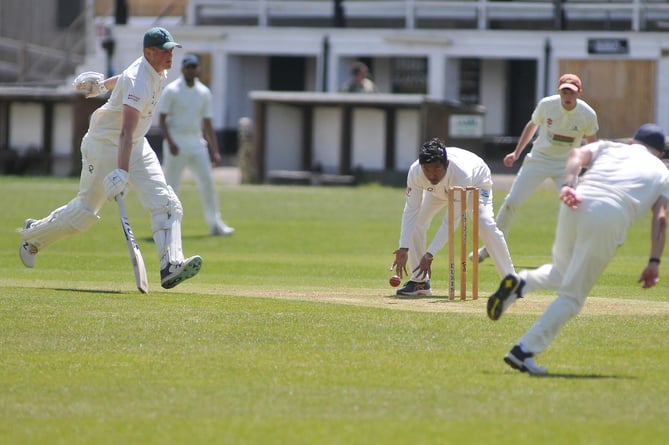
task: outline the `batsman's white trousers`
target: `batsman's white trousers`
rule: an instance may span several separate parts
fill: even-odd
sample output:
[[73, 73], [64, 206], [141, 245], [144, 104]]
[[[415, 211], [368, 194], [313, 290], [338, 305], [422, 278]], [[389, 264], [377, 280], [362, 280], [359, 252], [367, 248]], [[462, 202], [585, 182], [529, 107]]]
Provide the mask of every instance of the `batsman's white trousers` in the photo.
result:
[[[58, 224], [50, 224], [53, 217], [62, 218], [67, 218], [81, 210], [97, 215], [99, 211], [107, 201], [103, 180], [112, 171], [118, 167], [118, 151], [117, 144], [98, 140], [87, 135], [83, 138], [81, 147], [82, 161], [82, 169], [78, 194], [69, 203], [53, 212], [50, 216], [39, 221], [35, 225], [40, 225], [41, 239], [47, 239], [46, 243], [39, 243], [39, 238], [35, 238], [39, 247], [43, 248], [54, 242], [73, 234], [71, 230], [64, 230], [68, 225], [68, 221], [62, 221]], [[151, 214], [154, 221], [158, 215], [166, 214], [170, 207], [169, 203], [170, 195], [158, 158], [146, 139], [142, 138], [132, 149], [129, 166], [129, 180], [137, 194], [141, 203]], [[31, 237], [31, 229], [22, 230], [22, 238], [30, 244], [34, 241]]]
[[537, 289], [557, 289], [557, 297], [535, 323], [519, 341], [525, 350], [537, 354], [543, 352], [549, 345], [564, 325], [581, 310], [588, 294], [615, 254], [618, 247], [625, 238], [627, 228], [621, 217], [623, 210], [613, 205], [597, 201], [584, 199], [575, 211], [564, 205], [560, 204], [556, 236], [553, 248], [553, 264], [542, 265], [539, 269], [522, 271], [519, 275], [526, 280], [524, 293]]
[[566, 164], [566, 160], [558, 160], [550, 158], [540, 154], [529, 152], [524, 159], [522, 166], [515, 179], [497, 214], [497, 227], [506, 235], [512, 224], [517, 209], [521, 207], [531, 194], [535, 192], [540, 185], [548, 178], [552, 179], [557, 189], [562, 182]]
[[[480, 237], [501, 277], [515, 272], [513, 264], [504, 235], [497, 227], [494, 217], [492, 190], [481, 189], [479, 195], [479, 231]], [[409, 264], [411, 272], [419, 265], [426, 248], [426, 234], [433, 218], [442, 210], [448, 207], [448, 201], [436, 197], [431, 193], [424, 192], [422, 205], [419, 212], [409, 248]], [[448, 209], [442, 221], [437, 237], [444, 239], [445, 243], [437, 242], [432, 253], [436, 256], [437, 251], [442, 249], [446, 243], [451, 242], [448, 238], [447, 229], [447, 223]], [[454, 206], [456, 210], [454, 217], [454, 224], [456, 228], [460, 223], [460, 193], [455, 193]], [[470, 192], [467, 204], [467, 212], [470, 222], [473, 216], [473, 204]], [[412, 274], [412, 281], [425, 281]]]
[[163, 142], [163, 167], [167, 182], [177, 194], [184, 168], [189, 167], [194, 176], [200, 195], [204, 217], [205, 221], [210, 229], [215, 228], [221, 218], [219, 203], [208, 150], [201, 140], [197, 135], [187, 138], [181, 138], [177, 135], [173, 135], [180, 150], [178, 155], [171, 155], [167, 142]]
[[[97, 213], [107, 200], [103, 180], [111, 171], [117, 168], [118, 162], [118, 149], [116, 144], [107, 143], [85, 136], [82, 142], [82, 171], [80, 183], [80, 190], [77, 197], [84, 207], [97, 214]], [[166, 181], [159, 161], [154, 151], [146, 139], [144, 137], [133, 146], [129, 164], [129, 180], [137, 194], [142, 205], [152, 214], [161, 213], [168, 207], [169, 199], [169, 194]]]

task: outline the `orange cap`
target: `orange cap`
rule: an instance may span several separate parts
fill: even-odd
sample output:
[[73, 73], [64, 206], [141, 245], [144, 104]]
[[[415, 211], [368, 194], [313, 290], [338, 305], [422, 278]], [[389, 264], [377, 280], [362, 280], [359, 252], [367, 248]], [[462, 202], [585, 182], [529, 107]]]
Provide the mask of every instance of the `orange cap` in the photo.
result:
[[580, 91], [582, 87], [581, 79], [577, 75], [573, 74], [563, 74], [559, 80], [558, 86], [558, 90], [562, 90], [563, 88], [567, 88], [576, 91]]

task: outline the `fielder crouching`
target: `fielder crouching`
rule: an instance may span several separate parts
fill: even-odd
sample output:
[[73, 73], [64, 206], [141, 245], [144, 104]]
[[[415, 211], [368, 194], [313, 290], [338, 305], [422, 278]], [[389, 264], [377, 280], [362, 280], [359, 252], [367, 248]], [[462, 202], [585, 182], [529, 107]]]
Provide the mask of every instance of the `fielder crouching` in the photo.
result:
[[[479, 202], [468, 204], [467, 213], [473, 216], [473, 206], [477, 204], [479, 211], [479, 228], [480, 236], [492, 259], [501, 277], [515, 271], [504, 235], [498, 228], [494, 219], [491, 172], [484, 160], [468, 150], [455, 147], [446, 147], [443, 141], [436, 138], [424, 143], [420, 149], [418, 160], [411, 165], [407, 177], [406, 201], [402, 215], [399, 248], [393, 252], [395, 259], [391, 267], [399, 277], [409, 275], [409, 281], [397, 291], [397, 295], [406, 297], [431, 296], [430, 278], [432, 274], [431, 265], [434, 257], [447, 243], [453, 241], [448, 239], [448, 213], [454, 209], [447, 209], [439, 228], [429, 246], [426, 247], [426, 236], [432, 220], [441, 211], [448, 206], [448, 190], [452, 187], [478, 187], [480, 191]], [[460, 216], [456, 214], [453, 221], [456, 227], [460, 222]]]
[[79, 194], [68, 203], [54, 210], [45, 218], [38, 220], [30, 218], [25, 220], [24, 226], [20, 231], [22, 242], [19, 250], [20, 258], [26, 267], [34, 267], [37, 253], [58, 240], [87, 230], [99, 219], [97, 215], [104, 203], [126, 193], [128, 182], [132, 183], [142, 204], [151, 214], [152, 230], [160, 261], [161, 287], [168, 289], [197, 274], [203, 261], [198, 255], [185, 259], [182, 249], [181, 231], [182, 207], [176, 194], [167, 184], [157, 156], [145, 137], [150, 127], [154, 113], [166, 81], [166, 70], [171, 68], [173, 48], [180, 47], [165, 28], [155, 27], [145, 33], [143, 41], [143, 55], [137, 59], [120, 74], [107, 79], [100, 73], [87, 72], [80, 75], [74, 80], [74, 87], [89, 97], [106, 94], [111, 89], [111, 95], [106, 103], [92, 114], [89, 129], [81, 143], [82, 167]]

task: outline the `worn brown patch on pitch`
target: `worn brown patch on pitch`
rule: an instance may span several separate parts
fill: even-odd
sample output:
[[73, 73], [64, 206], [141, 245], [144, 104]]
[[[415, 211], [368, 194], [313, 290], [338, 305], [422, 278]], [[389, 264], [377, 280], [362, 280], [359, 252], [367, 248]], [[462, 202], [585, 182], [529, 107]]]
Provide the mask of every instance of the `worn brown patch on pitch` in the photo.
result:
[[[487, 300], [487, 296], [481, 296], [476, 300], [469, 298], [464, 301], [457, 298], [451, 302], [447, 296], [436, 295], [422, 298], [398, 298], [392, 294], [351, 289], [338, 291], [326, 290], [267, 290], [233, 289], [227, 287], [219, 294], [244, 297], [260, 297], [317, 302], [332, 303], [403, 310], [430, 312], [474, 313], [485, 314]], [[611, 298], [592, 296], [587, 299], [581, 315], [592, 315], [669, 314], [669, 302], [650, 301], [630, 299]], [[506, 314], [540, 314], [555, 298], [555, 294], [549, 295], [535, 295], [526, 297], [519, 301], [510, 308]]]

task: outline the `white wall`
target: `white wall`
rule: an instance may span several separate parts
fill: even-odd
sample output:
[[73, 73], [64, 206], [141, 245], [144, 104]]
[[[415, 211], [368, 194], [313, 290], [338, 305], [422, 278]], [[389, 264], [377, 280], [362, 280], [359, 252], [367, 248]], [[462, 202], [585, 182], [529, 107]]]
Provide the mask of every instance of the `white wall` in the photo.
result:
[[[175, 50], [175, 67], [179, 66], [182, 55], [189, 50], [212, 52], [214, 72], [212, 76], [216, 85], [214, 93], [218, 100], [215, 110], [214, 122], [217, 128], [235, 126], [240, 116], [252, 116], [247, 92], [254, 89], [264, 89], [267, 71], [261, 60], [272, 55], [298, 55], [314, 59], [314, 66], [307, 69], [309, 84], [322, 64], [322, 44], [324, 36], [328, 35], [330, 46], [328, 65], [328, 91], [337, 91], [342, 80], [348, 76], [350, 61], [362, 55], [375, 58], [374, 75], [379, 87], [388, 87], [388, 77], [381, 67], [392, 57], [428, 57], [431, 70], [436, 68], [438, 72], [429, 74], [428, 95], [435, 99], [458, 99], [454, 90], [458, 84], [445, 79], [455, 79], [454, 73], [459, 58], [479, 58], [485, 60], [482, 75], [482, 104], [491, 115], [486, 120], [486, 133], [499, 131], [498, 123], [507, 120], [504, 114], [506, 98], [500, 93], [504, 74], [498, 70], [499, 61], [514, 59], [537, 60], [537, 90], [535, 102], [543, 96], [544, 66], [548, 67], [549, 86], [557, 81], [557, 67], [560, 59], [588, 59], [594, 57], [587, 53], [587, 38], [626, 38], [629, 42], [630, 54], [606, 57], [627, 59], [640, 58], [658, 58], [657, 107], [655, 111], [661, 124], [669, 127], [669, 36], [665, 33], [521, 31], [370, 29], [221, 27], [166, 25], [184, 48]], [[147, 27], [132, 24], [113, 29], [117, 44], [114, 58], [114, 67], [124, 67], [141, 54], [141, 39]], [[100, 47], [90, 60], [99, 65], [104, 64], [104, 54]], [[546, 40], [550, 41], [552, 49], [549, 60], [544, 61]], [[91, 66], [87, 63], [86, 69], [104, 70], [104, 66]], [[178, 75], [178, 67], [169, 76]]]
[[30, 148], [35, 148], [42, 149], [44, 129], [43, 108], [42, 103], [17, 102], [11, 103], [9, 114], [9, 132], [10, 136], [9, 145], [12, 149], [17, 150], [20, 154], [24, 153]]
[[505, 70], [506, 62], [498, 59], [486, 59], [482, 61], [480, 98], [482, 103], [487, 104], [484, 120], [484, 135], [499, 135], [504, 133], [506, 118], [506, 112], [507, 92]]

